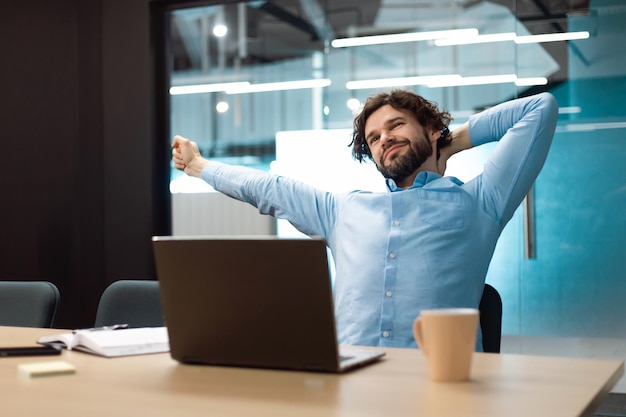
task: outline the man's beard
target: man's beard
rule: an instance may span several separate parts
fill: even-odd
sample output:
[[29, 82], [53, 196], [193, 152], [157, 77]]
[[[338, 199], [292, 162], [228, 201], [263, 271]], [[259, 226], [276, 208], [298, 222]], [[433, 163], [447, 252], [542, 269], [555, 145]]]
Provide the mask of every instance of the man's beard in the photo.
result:
[[384, 159], [377, 167], [380, 173], [386, 178], [392, 179], [396, 184], [400, 183], [415, 172], [431, 155], [433, 150], [431, 142], [424, 137], [409, 142], [410, 149], [405, 154], [390, 160], [390, 162], [387, 166]]

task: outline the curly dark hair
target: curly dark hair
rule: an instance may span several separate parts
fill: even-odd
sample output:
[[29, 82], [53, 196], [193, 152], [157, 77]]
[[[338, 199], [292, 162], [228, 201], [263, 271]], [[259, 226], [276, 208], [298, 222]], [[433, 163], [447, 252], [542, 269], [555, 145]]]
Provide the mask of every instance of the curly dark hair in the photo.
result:
[[371, 153], [365, 137], [365, 124], [370, 115], [384, 105], [389, 105], [398, 110], [407, 110], [412, 113], [423, 127], [441, 131], [441, 136], [437, 142], [437, 158], [439, 158], [439, 150], [451, 144], [450, 132], [448, 126], [452, 119], [451, 115], [447, 111], [438, 109], [437, 105], [412, 92], [404, 90], [391, 90], [393, 91], [380, 93], [370, 96], [366, 101], [362, 110], [354, 119], [354, 126], [351, 144], [353, 158], [359, 161], [368, 160], [373, 161]]

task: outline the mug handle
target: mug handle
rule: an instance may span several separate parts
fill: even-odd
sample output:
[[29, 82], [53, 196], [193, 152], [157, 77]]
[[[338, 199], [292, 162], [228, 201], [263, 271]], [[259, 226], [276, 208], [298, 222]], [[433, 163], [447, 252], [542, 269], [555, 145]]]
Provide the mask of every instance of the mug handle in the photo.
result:
[[425, 355], [429, 355], [425, 344], [424, 341], [422, 330], [422, 321], [420, 317], [417, 317], [414, 322], [413, 328], [414, 336], [417, 342], [419, 348], [423, 351]]

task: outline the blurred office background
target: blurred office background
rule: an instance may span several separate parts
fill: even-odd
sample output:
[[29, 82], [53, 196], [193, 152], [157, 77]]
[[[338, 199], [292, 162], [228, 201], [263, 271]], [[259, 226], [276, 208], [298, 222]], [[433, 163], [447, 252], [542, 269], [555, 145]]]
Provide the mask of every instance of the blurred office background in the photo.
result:
[[[150, 236], [160, 234], [293, 234], [289, 227], [257, 214], [254, 209], [226, 198], [171, 169], [168, 144], [175, 133], [195, 139], [206, 157], [296, 176], [325, 188], [382, 188], [374, 167], [352, 163], [348, 147], [353, 112], [371, 93], [396, 86], [410, 88], [451, 111], [457, 125], [474, 113], [504, 100], [550, 90], [559, 100], [560, 118], [550, 155], [531, 193], [507, 227], [498, 246], [487, 278], [500, 292], [504, 302], [503, 331], [506, 337], [626, 340], [626, 255], [625, 251], [626, 163], [626, 58], [624, 54], [626, 5], [617, 0], [379, 0], [289, 0], [234, 2], [119, 0], [50, 1], [32, 0], [0, 5], [2, 109], [0, 116], [5, 145], [0, 177], [5, 190], [1, 206], [3, 249], [0, 253], [0, 279], [45, 279], [56, 283], [64, 295], [58, 324], [76, 328], [93, 320], [97, 298], [106, 284], [118, 279], [154, 277]], [[489, 146], [452, 161], [449, 172], [464, 179], [476, 174], [490, 150]], [[356, 42], [374, 38], [376, 44], [347, 46], [335, 41]], [[389, 35], [409, 35], [419, 38], [389, 43]]]
[[[504, 302], [503, 333], [510, 335], [582, 337], [610, 337], [626, 335], [626, 304], [626, 263], [624, 250], [626, 190], [626, 107], [622, 102], [626, 88], [626, 59], [619, 50], [626, 37], [621, 21], [626, 17], [626, 3], [615, 1], [502, 0], [498, 1], [343, 1], [285, 0], [203, 6], [170, 11], [169, 16], [170, 131], [195, 139], [208, 157], [302, 178], [328, 190], [384, 189], [373, 165], [360, 170], [350, 159], [348, 148], [353, 111], [370, 93], [394, 87], [410, 88], [451, 111], [455, 124], [465, 122], [470, 114], [500, 102], [541, 91], [551, 91], [560, 104], [559, 125], [549, 157], [532, 193], [504, 231], [487, 278], [500, 292]], [[291, 234], [287, 227], [210, 191], [207, 185], [171, 172], [173, 230], [174, 234], [266, 233]], [[448, 172], [466, 180], [479, 172], [491, 146], [454, 160]]]

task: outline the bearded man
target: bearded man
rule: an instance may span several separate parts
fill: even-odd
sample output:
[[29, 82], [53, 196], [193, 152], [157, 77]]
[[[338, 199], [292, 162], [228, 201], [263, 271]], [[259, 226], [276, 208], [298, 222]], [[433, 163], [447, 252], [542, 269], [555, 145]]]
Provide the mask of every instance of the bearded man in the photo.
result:
[[[450, 132], [448, 126], [451, 120], [448, 112], [439, 110], [435, 104], [409, 91], [396, 90], [371, 96], [355, 119], [351, 145], [353, 156], [359, 161], [372, 160], [386, 180], [387, 192], [368, 192], [330, 193], [292, 179], [248, 168], [228, 165], [202, 158], [195, 142], [176, 135], [173, 141], [172, 157], [176, 167], [188, 174], [202, 178], [219, 192], [253, 205], [262, 213], [287, 220], [304, 234], [322, 236], [331, 250], [336, 270], [334, 292], [338, 340], [340, 344], [397, 347], [417, 347], [412, 330], [414, 321], [422, 309], [453, 307], [477, 308], [481, 299], [487, 271], [499, 236], [530, 189], [545, 162], [556, 126], [558, 110], [556, 99], [549, 93], [508, 101], [471, 116], [467, 122]], [[466, 183], [444, 174], [448, 159], [456, 153], [489, 142], [498, 142], [480, 174]], [[476, 350], [482, 350], [482, 337], [478, 328]]]

